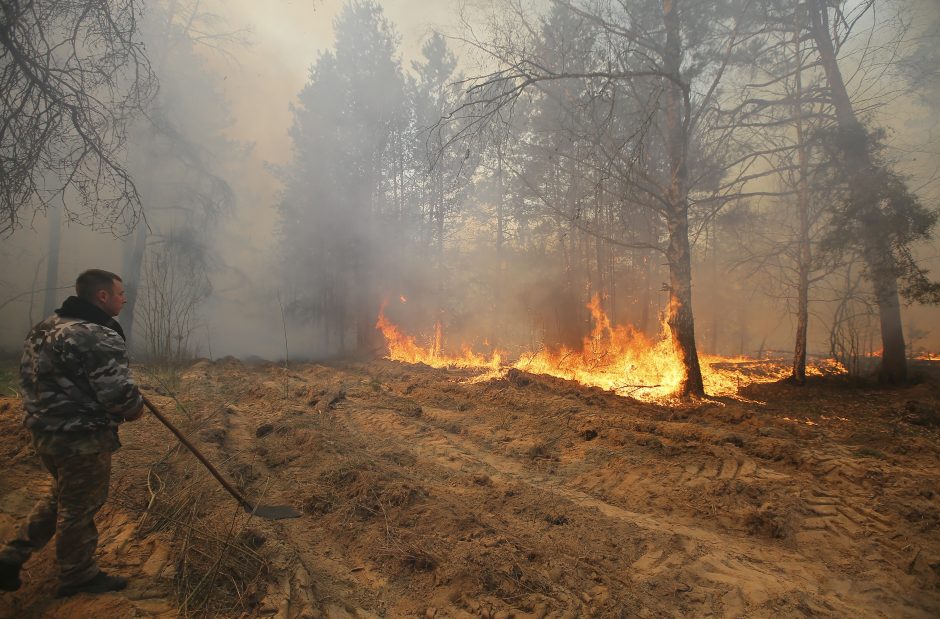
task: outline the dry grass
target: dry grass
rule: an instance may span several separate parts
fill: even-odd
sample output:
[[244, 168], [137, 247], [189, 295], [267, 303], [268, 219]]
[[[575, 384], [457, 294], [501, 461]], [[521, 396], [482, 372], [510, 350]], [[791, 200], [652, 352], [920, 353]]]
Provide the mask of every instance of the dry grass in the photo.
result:
[[115, 494], [115, 502], [140, 514], [136, 532], [138, 536], [160, 535], [170, 543], [173, 566], [173, 587], [181, 617], [221, 617], [238, 616], [255, 608], [263, 596], [269, 568], [266, 561], [257, 551], [264, 540], [248, 528], [251, 518], [236, 505], [221, 509], [213, 509], [207, 498], [215, 483], [201, 467], [187, 458], [181, 462], [172, 457], [178, 450], [174, 447], [149, 469], [147, 480], [149, 499], [144, 506], [122, 493]]
[[163, 531], [169, 532], [175, 565], [174, 588], [183, 616], [233, 616], [249, 611], [256, 606], [263, 592], [267, 566], [266, 561], [256, 551], [259, 544], [255, 535], [246, 528], [252, 518], [235, 505], [226, 511], [207, 510], [205, 498], [208, 487], [215, 484], [202, 471], [189, 469], [171, 486], [178, 489], [170, 492], [165, 484], [154, 494], [141, 522], [141, 532], [147, 534]]

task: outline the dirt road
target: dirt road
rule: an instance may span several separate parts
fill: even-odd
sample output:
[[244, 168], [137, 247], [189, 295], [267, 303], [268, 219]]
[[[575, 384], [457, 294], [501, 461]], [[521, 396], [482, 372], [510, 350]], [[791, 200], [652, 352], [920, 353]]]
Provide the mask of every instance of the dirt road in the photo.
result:
[[[783, 616], [940, 617], [940, 382], [930, 381], [898, 391], [865, 390], [822, 378], [802, 389], [779, 384], [753, 387], [737, 398], [671, 406], [645, 404], [565, 381], [512, 371], [503, 378], [474, 382], [472, 373], [381, 362], [367, 364], [278, 366], [225, 361], [196, 363], [175, 380], [140, 374], [155, 399], [246, 492], [269, 503], [290, 503], [305, 511], [301, 519], [267, 523], [238, 512], [233, 503], [151, 417], [123, 430], [124, 449], [115, 456], [114, 499], [102, 516], [103, 563], [133, 577], [127, 593], [53, 601], [54, 573], [49, 548], [31, 565], [23, 591], [0, 598], [0, 612], [18, 616], [175, 616], [177, 612], [280, 617], [779, 617]], [[9, 465], [0, 479], [0, 533], [8, 536], [15, 519], [27, 511], [42, 476], [20, 433], [18, 402], [4, 400], [0, 449]]]

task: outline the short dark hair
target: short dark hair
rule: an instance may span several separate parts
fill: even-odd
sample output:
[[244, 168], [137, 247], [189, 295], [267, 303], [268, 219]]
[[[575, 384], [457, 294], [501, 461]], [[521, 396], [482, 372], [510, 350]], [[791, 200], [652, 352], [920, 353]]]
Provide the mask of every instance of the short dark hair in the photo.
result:
[[100, 290], [112, 290], [115, 281], [124, 281], [116, 274], [108, 271], [97, 269], [89, 269], [80, 274], [76, 280], [75, 287], [76, 295], [81, 298], [87, 301], [94, 301], [96, 293]]

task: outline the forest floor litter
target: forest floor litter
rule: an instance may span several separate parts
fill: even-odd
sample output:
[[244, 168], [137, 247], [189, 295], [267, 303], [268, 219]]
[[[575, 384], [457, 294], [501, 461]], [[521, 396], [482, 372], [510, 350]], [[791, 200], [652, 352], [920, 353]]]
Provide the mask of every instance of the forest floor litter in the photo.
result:
[[[0, 596], [0, 617], [328, 617], [487, 617], [940, 617], [940, 364], [917, 363], [920, 383], [895, 390], [859, 385], [841, 376], [811, 377], [804, 388], [780, 382], [746, 386], [739, 395], [680, 404], [650, 404], [561, 379], [515, 371], [487, 380], [473, 380], [478, 373], [393, 362], [302, 364], [247, 363], [228, 358], [216, 361], [201, 360], [178, 372], [136, 369], [146, 393], [252, 501], [296, 506], [304, 515], [294, 520], [266, 521], [247, 514], [151, 414], [122, 428], [123, 447], [115, 456], [110, 500], [99, 517], [101, 566], [130, 578], [130, 587], [119, 593], [56, 600], [53, 547], [46, 548], [26, 566], [22, 590]], [[48, 481], [29, 445], [18, 398], [0, 397], [0, 449], [5, 465], [0, 481], [0, 536], [7, 540]], [[767, 371], [752, 362], [743, 371]]]

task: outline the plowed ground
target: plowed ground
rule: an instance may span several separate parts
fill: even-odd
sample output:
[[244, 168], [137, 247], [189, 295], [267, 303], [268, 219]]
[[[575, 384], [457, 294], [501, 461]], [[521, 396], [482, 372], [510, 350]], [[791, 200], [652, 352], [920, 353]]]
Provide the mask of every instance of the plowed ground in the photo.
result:
[[[56, 600], [53, 549], [47, 548], [28, 565], [21, 591], [0, 597], [0, 615], [23, 617], [137, 617], [191, 615], [306, 617], [801, 617], [938, 617], [940, 604], [940, 380], [927, 375], [919, 385], [889, 391], [850, 385], [838, 378], [818, 379], [802, 388], [779, 384], [750, 387], [737, 399], [671, 406], [645, 404], [560, 380], [514, 372], [503, 378], [474, 384], [469, 373], [390, 363], [280, 366], [225, 361], [196, 363], [174, 379], [138, 371], [156, 402], [246, 494], [268, 504], [292, 504], [304, 512], [298, 520], [266, 521], [244, 514], [151, 415], [122, 429], [123, 449], [115, 455], [112, 499], [100, 517], [102, 566], [132, 577], [125, 593]], [[8, 539], [46, 480], [20, 429], [19, 402], [0, 400], [0, 452], [6, 464], [0, 478], [0, 535]]]

